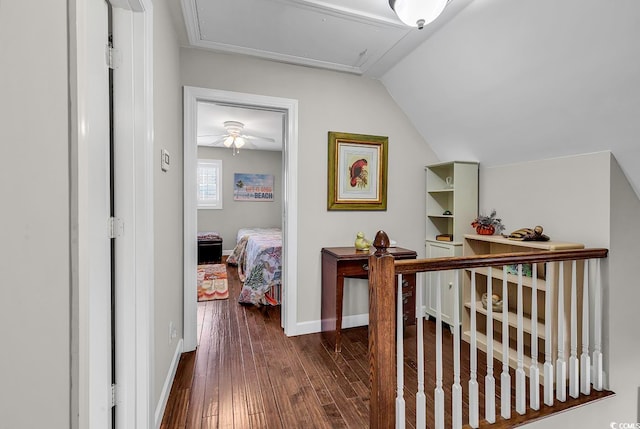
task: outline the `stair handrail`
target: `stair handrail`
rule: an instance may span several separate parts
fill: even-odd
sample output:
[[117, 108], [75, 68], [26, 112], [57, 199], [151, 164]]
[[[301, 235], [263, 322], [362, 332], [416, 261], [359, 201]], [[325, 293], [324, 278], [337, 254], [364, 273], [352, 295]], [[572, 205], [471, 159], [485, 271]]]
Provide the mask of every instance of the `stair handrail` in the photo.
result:
[[530, 263], [539, 263], [598, 258], [607, 258], [608, 249], [600, 248], [526, 252], [518, 252], [470, 256], [404, 260], [397, 260], [389, 253], [390, 241], [385, 231], [378, 231], [372, 244], [376, 250], [369, 256], [369, 356], [370, 378], [370, 429], [387, 429], [395, 427], [395, 385], [396, 361], [395, 346], [396, 327], [395, 280], [397, 275], [415, 274], [421, 272], [466, 269], [482, 267]]

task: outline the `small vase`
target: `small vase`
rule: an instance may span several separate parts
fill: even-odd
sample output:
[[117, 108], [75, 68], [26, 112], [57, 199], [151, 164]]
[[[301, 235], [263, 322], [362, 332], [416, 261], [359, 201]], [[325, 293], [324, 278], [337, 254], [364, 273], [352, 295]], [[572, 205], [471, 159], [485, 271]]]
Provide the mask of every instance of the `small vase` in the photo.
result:
[[495, 232], [495, 227], [492, 225], [478, 225], [476, 228], [476, 232], [480, 235], [493, 235]]

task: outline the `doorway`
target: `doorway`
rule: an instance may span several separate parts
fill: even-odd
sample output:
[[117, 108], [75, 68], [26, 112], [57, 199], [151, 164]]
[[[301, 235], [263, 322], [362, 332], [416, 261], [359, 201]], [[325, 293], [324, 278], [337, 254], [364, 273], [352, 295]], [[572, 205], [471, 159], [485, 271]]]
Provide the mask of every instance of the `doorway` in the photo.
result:
[[282, 254], [283, 268], [282, 325], [286, 335], [296, 335], [297, 319], [297, 161], [298, 128], [297, 100], [185, 86], [184, 91], [184, 336], [184, 351], [196, 350], [197, 344], [197, 299], [196, 286], [197, 246], [196, 172], [197, 158], [197, 102], [217, 103], [234, 107], [274, 111], [283, 113], [283, 146], [282, 150], [283, 170], [282, 190], [283, 196], [282, 212], [283, 250]]

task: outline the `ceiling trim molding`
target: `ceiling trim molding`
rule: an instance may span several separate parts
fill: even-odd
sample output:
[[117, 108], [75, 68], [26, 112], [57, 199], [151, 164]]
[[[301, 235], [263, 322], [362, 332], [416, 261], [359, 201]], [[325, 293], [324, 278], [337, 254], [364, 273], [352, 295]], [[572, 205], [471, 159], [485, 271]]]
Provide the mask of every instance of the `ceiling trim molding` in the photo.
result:
[[182, 11], [185, 21], [185, 25], [189, 41], [192, 46], [197, 46], [200, 41], [199, 33], [200, 33], [196, 10], [195, 0], [181, 0]]
[[281, 62], [292, 64], [339, 71], [361, 75], [363, 71], [360, 67], [350, 66], [307, 58], [297, 56], [266, 51], [226, 44], [206, 41], [198, 39], [189, 42], [194, 46], [225, 53], [230, 53], [241, 54]]
[[406, 25], [397, 19], [390, 18], [380, 15], [354, 9], [333, 4], [318, 0], [273, 0], [281, 3], [285, 3], [295, 7], [321, 11], [322, 12], [331, 14], [343, 18], [347, 17], [354, 20], [369, 23], [374, 23], [378, 25], [382, 24], [396, 28], [406, 28]]

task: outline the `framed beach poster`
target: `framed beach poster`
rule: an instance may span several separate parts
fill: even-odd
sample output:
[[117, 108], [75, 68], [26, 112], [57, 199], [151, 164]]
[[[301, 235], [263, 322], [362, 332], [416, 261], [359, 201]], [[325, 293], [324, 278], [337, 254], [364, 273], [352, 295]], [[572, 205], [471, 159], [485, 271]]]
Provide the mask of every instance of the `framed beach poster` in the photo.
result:
[[258, 174], [234, 173], [234, 201], [274, 201], [274, 176], [270, 174]]
[[328, 210], [386, 210], [387, 202], [387, 155], [388, 137], [334, 132], [329, 132], [328, 165]]

